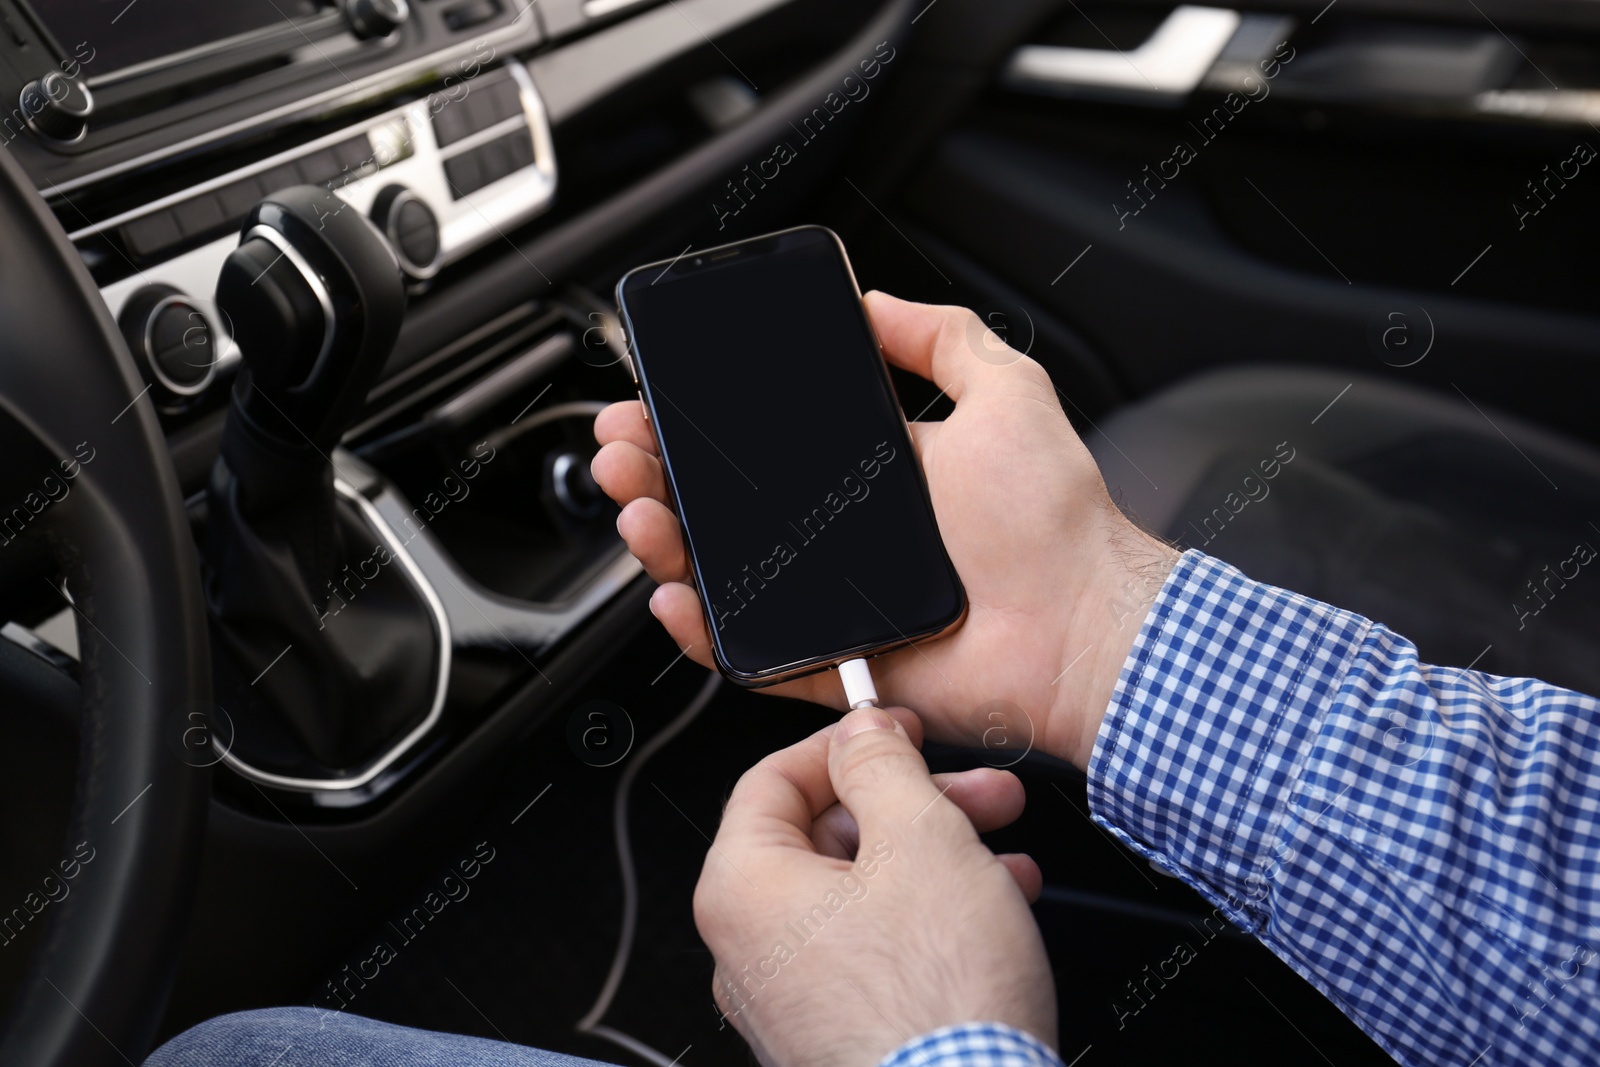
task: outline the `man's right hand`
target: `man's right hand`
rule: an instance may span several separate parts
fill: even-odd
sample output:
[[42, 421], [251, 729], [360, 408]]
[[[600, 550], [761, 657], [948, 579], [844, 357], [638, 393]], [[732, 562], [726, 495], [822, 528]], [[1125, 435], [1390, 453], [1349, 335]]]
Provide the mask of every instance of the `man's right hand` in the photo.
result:
[[873, 1064], [909, 1040], [942, 1028], [967, 1023], [1003, 1023], [1054, 1047], [1057, 1024], [1054, 982], [1040, 933], [1027, 904], [1041, 893], [1041, 874], [1030, 857], [992, 854], [977, 834], [1010, 823], [1022, 811], [1023, 786], [1011, 773], [983, 767], [953, 775], [931, 776], [916, 747], [917, 717], [904, 709], [864, 708], [793, 746], [770, 755], [744, 774], [732, 792], [694, 894], [695, 923], [716, 961], [712, 993], [723, 1016], [745, 1037], [765, 1067], [852, 1067]]
[[[947, 421], [910, 425], [943, 539], [969, 597], [969, 617], [954, 634], [877, 658], [872, 667], [883, 702], [915, 707], [935, 739], [976, 747], [1034, 747], [1085, 767], [1118, 674], [1150, 604], [1179, 554], [1135, 527], [1113, 506], [1094, 461], [1064, 415], [1049, 377], [1036, 362], [1008, 348], [968, 310], [910, 303], [876, 292], [867, 294], [866, 307], [889, 362], [936, 383], [957, 405]], [[707, 621], [689, 571], [680, 524], [668, 507], [656, 442], [637, 401], [614, 404], [597, 416], [596, 435], [603, 447], [592, 464], [596, 480], [623, 508], [617, 528], [650, 575], [662, 584], [650, 608], [692, 660], [712, 665]], [[796, 680], [768, 690], [844, 709], [842, 687], [830, 672]]]

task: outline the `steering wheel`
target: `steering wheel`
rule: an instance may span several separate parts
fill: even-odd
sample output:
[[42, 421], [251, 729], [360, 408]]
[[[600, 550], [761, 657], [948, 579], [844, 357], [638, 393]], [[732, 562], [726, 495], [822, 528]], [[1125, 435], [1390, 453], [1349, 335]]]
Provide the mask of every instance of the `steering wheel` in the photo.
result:
[[[163, 436], [139, 375], [80, 257], [8, 149], [0, 154], [0, 443], [0, 507], [6, 517], [22, 506], [66, 577], [77, 615], [81, 658], [80, 764], [63, 864], [75, 863], [69, 894], [40, 908], [36, 919], [47, 924], [0, 1036], [0, 1066], [93, 1067], [138, 1063], [149, 1049], [170, 989], [196, 877], [209, 795], [209, 772], [183, 759], [185, 732], [210, 696], [209, 650], [198, 559]], [[7, 917], [30, 902], [0, 900], [0, 918]]]

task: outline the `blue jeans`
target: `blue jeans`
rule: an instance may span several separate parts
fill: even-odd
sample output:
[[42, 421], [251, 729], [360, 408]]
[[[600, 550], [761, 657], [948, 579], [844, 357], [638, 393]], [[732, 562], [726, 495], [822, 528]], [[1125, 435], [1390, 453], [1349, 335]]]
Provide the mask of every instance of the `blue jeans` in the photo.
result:
[[243, 1012], [216, 1017], [173, 1038], [147, 1058], [143, 1067], [608, 1067], [595, 1061], [481, 1038], [417, 1030], [352, 1015], [307, 1007], [283, 1007]]

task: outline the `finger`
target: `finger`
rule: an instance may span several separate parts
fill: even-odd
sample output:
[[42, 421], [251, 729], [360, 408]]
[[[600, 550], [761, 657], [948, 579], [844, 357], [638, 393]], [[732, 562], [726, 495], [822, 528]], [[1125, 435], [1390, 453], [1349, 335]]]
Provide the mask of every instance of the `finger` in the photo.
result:
[[669, 582], [660, 586], [652, 595], [649, 602], [649, 609], [687, 657], [702, 666], [715, 669], [709, 633], [698, 595], [692, 587], [682, 582]]
[[834, 727], [830, 725], [797, 743], [765, 757], [738, 779], [726, 805], [716, 839], [716, 847], [734, 856], [750, 848], [785, 844], [809, 852], [816, 852], [809, 833], [815, 820], [838, 801], [831, 783], [828, 766], [829, 738]]
[[892, 829], [899, 834], [911, 830], [941, 828], [960, 837], [963, 831], [975, 840], [975, 832], [953, 804], [945, 802], [945, 787], [935, 784], [926, 765], [904, 729], [883, 709], [868, 707], [849, 713], [838, 724], [829, 747], [829, 772], [835, 793], [867, 836]]
[[[977, 768], [960, 772], [932, 775], [935, 786], [963, 812], [978, 832], [985, 833], [1010, 825], [1020, 816], [1025, 805], [1025, 791], [1019, 779], [1009, 772], [992, 768]], [[841, 805], [834, 805], [813, 822], [812, 835], [818, 852], [840, 859], [853, 860], [859, 847], [859, 828], [848, 810]]]
[[907, 426], [911, 432], [912, 441], [920, 460], [931, 447], [942, 428], [942, 422], [910, 422]]
[[815, 849], [819, 854], [848, 862], [853, 860], [859, 847], [859, 829], [854, 819], [842, 805], [836, 804], [827, 809], [812, 823], [811, 836]]
[[689, 580], [689, 570], [681, 528], [675, 515], [661, 501], [646, 497], [635, 499], [625, 505], [617, 521], [617, 530], [627, 544], [630, 551], [643, 565], [652, 578], [658, 582], [679, 582]]
[[986, 766], [952, 774], [938, 774], [933, 776], [934, 783], [967, 817], [977, 832], [986, 833], [1008, 826], [1022, 814], [1026, 801], [1025, 790], [1019, 778], [1008, 771]]
[[913, 303], [874, 290], [863, 298], [871, 321], [890, 363], [931, 381], [957, 402], [968, 387], [971, 376], [986, 364], [978, 358], [966, 340], [969, 333], [981, 339], [985, 329], [980, 319], [970, 310], [953, 306]]
[[[809, 831], [824, 812], [837, 807], [838, 800], [829, 778], [828, 761], [829, 739], [838, 724], [832, 724], [797, 744], [766, 757], [741, 778], [724, 812], [723, 828], [736, 836], [753, 828], [759, 830], [763, 821], [778, 818], [787, 819], [791, 828], [805, 831], [810, 849]], [[922, 740], [922, 728], [919, 718], [907, 708], [896, 708], [886, 713], [887, 721], [897, 724], [899, 735], [915, 752]], [[792, 804], [803, 801], [805, 814], [802, 820], [799, 808], [791, 807], [779, 810], [779, 803]]]
[[660, 461], [631, 442], [619, 440], [604, 445], [591, 461], [591, 472], [595, 480], [613, 501], [623, 506], [638, 498], [651, 498], [665, 503], [666, 497], [664, 475]]
[[610, 404], [596, 416], [594, 430], [596, 440], [602, 445], [615, 441], [626, 441], [654, 456], [659, 454], [655, 437], [645, 416], [642, 403], [636, 399]]
[[1036, 862], [1029, 855], [1018, 853], [1003, 853], [996, 856], [998, 860], [1008, 871], [1029, 903], [1036, 903], [1042, 894], [1043, 884], [1042, 874]]

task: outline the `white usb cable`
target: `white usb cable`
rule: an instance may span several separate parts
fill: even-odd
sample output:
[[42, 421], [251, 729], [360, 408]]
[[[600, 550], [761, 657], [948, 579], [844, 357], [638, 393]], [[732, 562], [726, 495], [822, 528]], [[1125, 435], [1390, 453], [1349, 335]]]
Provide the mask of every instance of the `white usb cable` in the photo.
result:
[[874, 707], [878, 706], [878, 696], [867, 661], [863, 658], [853, 658], [840, 664], [838, 670], [843, 683], [848, 706], [852, 710], [870, 706]]

